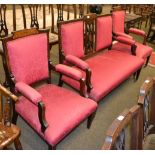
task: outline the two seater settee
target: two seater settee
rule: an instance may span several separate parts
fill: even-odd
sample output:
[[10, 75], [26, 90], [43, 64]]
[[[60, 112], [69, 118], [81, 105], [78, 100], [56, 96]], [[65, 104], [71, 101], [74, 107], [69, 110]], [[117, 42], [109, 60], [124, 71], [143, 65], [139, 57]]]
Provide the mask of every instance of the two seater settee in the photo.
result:
[[[111, 50], [112, 46], [112, 17], [109, 15], [104, 15], [96, 17], [94, 21], [91, 21], [91, 15], [86, 15], [85, 19], [81, 19], [69, 21], [61, 22], [59, 24], [59, 42], [60, 62], [70, 65], [76, 69], [82, 72], [86, 79], [85, 91], [86, 91], [88, 96], [95, 101], [98, 102], [106, 95], [119, 85], [125, 80], [129, 78], [133, 74], [136, 81], [137, 80], [142, 67], [144, 63], [144, 60], [134, 55], [136, 45], [134, 40], [120, 36], [116, 37], [117, 41], [131, 46], [131, 55], [124, 52], [116, 50]], [[69, 85], [78, 90], [80, 87], [79, 83], [72, 79], [68, 77], [61, 75], [59, 82], [60, 87], [64, 83]], [[91, 44], [94, 39], [93, 35], [95, 32], [95, 50], [89, 51], [88, 47], [92, 48], [93, 45]], [[90, 40], [87, 43], [84, 41], [86, 38]]]

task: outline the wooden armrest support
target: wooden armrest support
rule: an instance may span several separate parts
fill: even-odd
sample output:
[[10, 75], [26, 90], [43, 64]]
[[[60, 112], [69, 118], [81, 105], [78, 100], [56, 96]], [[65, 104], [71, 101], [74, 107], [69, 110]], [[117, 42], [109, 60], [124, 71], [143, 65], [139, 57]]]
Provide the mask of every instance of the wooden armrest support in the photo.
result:
[[9, 97], [16, 102], [18, 99], [18, 97], [13, 94], [8, 90], [0, 84], [0, 92], [3, 92], [1, 93], [5, 95], [5, 96]]

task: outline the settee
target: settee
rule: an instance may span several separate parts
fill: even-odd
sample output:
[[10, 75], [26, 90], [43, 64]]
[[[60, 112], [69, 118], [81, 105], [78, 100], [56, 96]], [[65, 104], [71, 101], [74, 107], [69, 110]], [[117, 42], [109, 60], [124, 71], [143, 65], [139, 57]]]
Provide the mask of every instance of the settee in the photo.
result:
[[[129, 45], [131, 50], [130, 54], [117, 50], [111, 50], [113, 42], [112, 41], [112, 17], [109, 15], [103, 15], [95, 17], [93, 13], [92, 15], [87, 15], [82, 19], [73, 20], [69, 21], [61, 22], [59, 24], [59, 43], [60, 63], [69, 65], [82, 72], [82, 73], [86, 79], [85, 91], [86, 91], [88, 96], [95, 101], [98, 102], [106, 95], [119, 85], [125, 80], [129, 78], [132, 74], [134, 77], [136, 81], [139, 76], [142, 67], [144, 63], [144, 59], [139, 57], [135, 56], [135, 52], [136, 48], [135, 41], [132, 39], [121, 36], [116, 37], [116, 41]], [[70, 78], [60, 74], [59, 85], [62, 86], [64, 82], [65, 84], [69, 85], [78, 91], [80, 89], [80, 85], [74, 80]], [[94, 39], [95, 41], [95, 46], [94, 43]]]

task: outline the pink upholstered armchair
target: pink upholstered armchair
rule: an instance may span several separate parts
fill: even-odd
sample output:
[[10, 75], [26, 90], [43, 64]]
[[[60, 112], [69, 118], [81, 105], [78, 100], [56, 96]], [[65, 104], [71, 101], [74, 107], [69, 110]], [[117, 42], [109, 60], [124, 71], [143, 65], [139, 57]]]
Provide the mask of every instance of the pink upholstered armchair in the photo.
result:
[[3, 39], [3, 43], [5, 58], [5, 65], [7, 76], [7, 80], [9, 84], [11, 90], [15, 93], [20, 95], [18, 103], [15, 105], [13, 121], [16, 123], [17, 117], [19, 115], [46, 141], [49, 145], [49, 149], [55, 149], [57, 144], [66, 136], [77, 126], [88, 117], [88, 122], [87, 127], [89, 128], [94, 117], [97, 107], [97, 103], [89, 99], [85, 98], [74, 92], [60, 87], [55, 85], [51, 83], [51, 71], [52, 69], [56, 71], [62, 75], [65, 75], [78, 82], [80, 86], [80, 90], [81, 95], [85, 96], [85, 79], [83, 75], [80, 71], [65, 65], [59, 64], [54, 67], [49, 59], [48, 34], [48, 30], [27, 29], [15, 32], [14, 31], [13, 35], [7, 38]]
[[[136, 42], [137, 49], [136, 50], [136, 56], [137, 56], [144, 59], [146, 61], [145, 65], [146, 67], [149, 61], [150, 56], [153, 50], [152, 48], [146, 45], [146, 33], [142, 30], [141, 30], [134, 28], [130, 28], [128, 31], [128, 32], [139, 36], [143, 38], [143, 43]], [[131, 35], [127, 34], [126, 34], [124, 30], [126, 29], [124, 28], [125, 22], [125, 11], [123, 10], [118, 10], [120, 11], [116, 10], [118, 11], [114, 11], [112, 12], [113, 28], [113, 32], [114, 36], [122, 36], [130, 39], [134, 39], [133, 38]], [[113, 47], [114, 50], [117, 50], [130, 53], [130, 46], [120, 43], [116, 43]]]

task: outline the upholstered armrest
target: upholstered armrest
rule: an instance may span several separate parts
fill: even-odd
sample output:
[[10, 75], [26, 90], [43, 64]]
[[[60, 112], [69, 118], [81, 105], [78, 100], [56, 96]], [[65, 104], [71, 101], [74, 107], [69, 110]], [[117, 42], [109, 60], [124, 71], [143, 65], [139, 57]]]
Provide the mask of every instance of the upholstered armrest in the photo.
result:
[[34, 89], [28, 85], [22, 82], [17, 82], [15, 86], [15, 87], [17, 90], [19, 92], [28, 99], [37, 105], [40, 101], [41, 103], [42, 98], [41, 94]]
[[92, 88], [91, 79], [91, 70], [89, 66], [86, 62], [75, 56], [71, 55], [67, 55], [65, 58], [65, 60], [73, 65], [74, 65], [82, 70], [86, 72], [86, 83], [88, 92], [90, 92], [93, 87]]
[[42, 103], [42, 98], [41, 94], [34, 89], [28, 85], [22, 82], [17, 82], [15, 86], [15, 87], [17, 90], [18, 91], [24, 96], [31, 101], [33, 101], [31, 102], [38, 106], [38, 115], [39, 121], [41, 125], [41, 132], [42, 130], [43, 134], [48, 126], [48, 124], [45, 118], [45, 106], [43, 102]]
[[[64, 75], [74, 79], [75, 80], [77, 80], [80, 84], [80, 93], [82, 96], [87, 97], [87, 94], [85, 92], [85, 79], [81, 72], [78, 70], [72, 67], [67, 66], [62, 64], [59, 64], [55, 66], [55, 71], [59, 72], [61, 75]], [[61, 77], [60, 78], [61, 80]]]
[[146, 35], [145, 31], [134, 28], [130, 28], [128, 31], [130, 32], [128, 33], [131, 33], [145, 37]]
[[135, 45], [135, 41], [131, 39], [121, 36], [116, 36], [118, 37], [115, 37], [116, 40], [122, 43], [130, 45]]
[[120, 32], [116, 32], [116, 34], [115, 32], [116, 36], [121, 36], [131, 39], [133, 39], [133, 37], [127, 34]]
[[60, 73], [70, 77], [76, 80], [79, 80], [83, 78], [82, 72], [78, 71], [78, 70], [68, 66], [61, 64], [59, 64], [55, 66], [55, 70]]
[[74, 65], [83, 70], [85, 70], [89, 68], [89, 66], [86, 62], [75, 56], [71, 55], [67, 55], [65, 58], [66, 61]]

